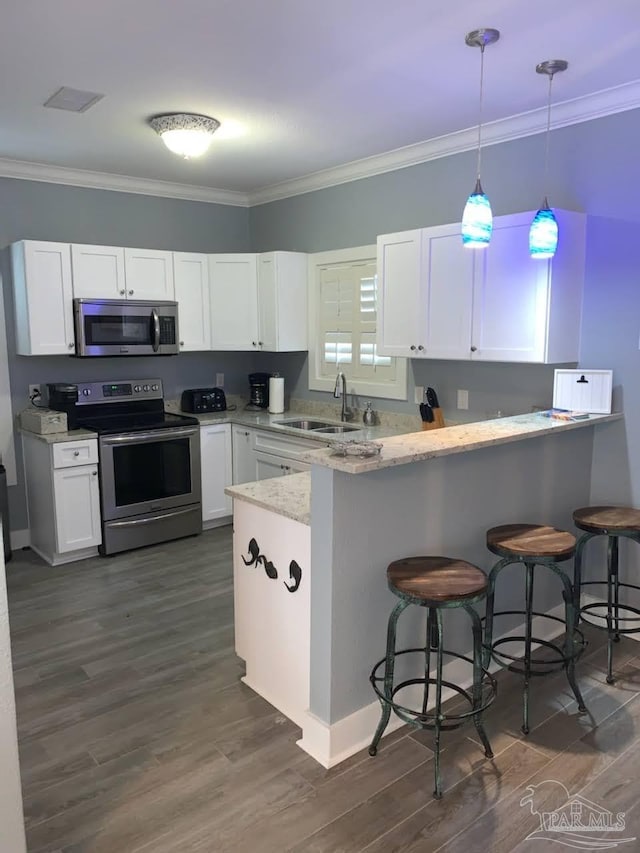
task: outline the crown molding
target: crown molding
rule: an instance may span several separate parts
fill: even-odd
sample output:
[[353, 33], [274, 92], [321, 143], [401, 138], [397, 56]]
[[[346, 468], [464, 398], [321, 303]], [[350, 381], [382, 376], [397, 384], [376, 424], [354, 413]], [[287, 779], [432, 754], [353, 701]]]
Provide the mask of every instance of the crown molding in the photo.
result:
[[122, 175], [90, 171], [10, 159], [0, 157], [0, 177], [29, 180], [87, 188], [122, 192], [201, 202], [245, 207], [249, 205], [247, 193], [212, 188], [196, 185], [191, 185], [139, 178]]
[[[332, 168], [263, 188], [249, 194], [249, 206], [259, 205], [377, 175], [475, 149], [477, 142], [477, 126]], [[582, 97], [554, 104], [552, 130], [640, 107], [640, 79]], [[483, 147], [514, 140], [546, 131], [547, 110], [546, 106], [483, 125]]]
[[[96, 172], [9, 159], [0, 157], [0, 177], [39, 181], [73, 186], [243, 207], [255, 206], [389, 172], [475, 149], [477, 142], [477, 126], [317, 172], [295, 179], [268, 186], [249, 193]], [[554, 104], [552, 128], [557, 129], [640, 107], [640, 79], [582, 97]], [[510, 141], [543, 132], [546, 128], [547, 106], [483, 125], [483, 147]]]

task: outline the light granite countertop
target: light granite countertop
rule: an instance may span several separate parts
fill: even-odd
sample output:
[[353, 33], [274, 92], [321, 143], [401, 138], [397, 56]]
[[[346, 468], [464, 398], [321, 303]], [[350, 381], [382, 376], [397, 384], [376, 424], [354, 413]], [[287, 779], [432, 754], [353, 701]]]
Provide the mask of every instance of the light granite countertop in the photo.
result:
[[623, 415], [619, 413], [604, 415], [590, 415], [586, 418], [574, 421], [554, 420], [542, 412], [532, 413], [456, 426], [443, 429], [411, 433], [383, 439], [381, 454], [368, 458], [349, 457], [333, 455], [332, 448], [305, 452], [300, 456], [301, 460], [347, 473], [356, 474], [427, 460], [436, 457], [475, 450], [504, 443], [522, 440], [555, 432], [584, 428], [621, 419]]
[[277, 477], [250, 483], [227, 487], [224, 492], [237, 500], [244, 501], [299, 522], [305, 525], [310, 525], [310, 501], [311, 481], [310, 472], [302, 472], [281, 477]]

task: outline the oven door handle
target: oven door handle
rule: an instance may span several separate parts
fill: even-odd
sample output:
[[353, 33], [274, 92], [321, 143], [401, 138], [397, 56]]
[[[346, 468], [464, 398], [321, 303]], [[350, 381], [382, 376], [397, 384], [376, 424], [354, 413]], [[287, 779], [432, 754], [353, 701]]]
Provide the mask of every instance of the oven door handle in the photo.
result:
[[153, 340], [152, 347], [154, 352], [158, 352], [160, 345], [160, 324], [158, 312], [155, 307], [151, 312], [151, 316], [153, 327]]
[[144, 432], [129, 433], [121, 435], [107, 436], [102, 436], [99, 441], [103, 446], [110, 445], [136, 444], [154, 441], [195, 436], [199, 432], [199, 427], [188, 427], [182, 428], [177, 428], [163, 429]]
[[142, 526], [148, 524], [177, 516], [190, 514], [194, 512], [194, 506], [189, 507], [168, 512], [162, 512], [158, 514], [142, 518], [108, 522], [109, 528], [122, 528]]

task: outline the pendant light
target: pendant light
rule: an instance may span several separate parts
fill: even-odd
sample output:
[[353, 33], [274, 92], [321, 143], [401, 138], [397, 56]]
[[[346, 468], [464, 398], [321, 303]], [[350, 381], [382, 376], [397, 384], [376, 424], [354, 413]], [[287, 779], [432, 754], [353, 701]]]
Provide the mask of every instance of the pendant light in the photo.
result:
[[481, 186], [481, 137], [484, 75], [484, 51], [486, 46], [495, 43], [500, 36], [498, 29], [484, 28], [469, 32], [465, 38], [466, 45], [473, 47], [480, 47], [481, 53], [479, 110], [478, 133], [477, 168], [477, 176], [474, 190], [468, 198], [463, 212], [461, 233], [464, 246], [470, 248], [484, 248], [489, 244], [492, 228], [492, 213], [489, 201]]
[[551, 94], [553, 78], [556, 73], [566, 70], [568, 66], [568, 62], [564, 60], [550, 60], [539, 63], [536, 67], [536, 73], [541, 74], [547, 74], [549, 79], [544, 176], [544, 197], [542, 205], [536, 214], [531, 225], [529, 235], [529, 250], [532, 258], [543, 259], [553, 258], [556, 250], [558, 239], [558, 225], [554, 214], [549, 206], [547, 194], [548, 190], [549, 152], [551, 117]]

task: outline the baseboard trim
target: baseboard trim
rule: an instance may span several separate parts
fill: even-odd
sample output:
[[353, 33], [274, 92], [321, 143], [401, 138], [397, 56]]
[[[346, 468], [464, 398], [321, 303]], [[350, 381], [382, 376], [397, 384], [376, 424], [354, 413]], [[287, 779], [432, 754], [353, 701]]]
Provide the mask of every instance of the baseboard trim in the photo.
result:
[[[302, 737], [296, 744], [325, 768], [330, 769], [361, 750], [369, 746], [380, 718], [381, 708], [377, 700], [332, 724], [326, 723], [309, 711], [302, 723]], [[471, 687], [470, 666], [462, 661], [453, 659], [443, 667], [443, 678], [466, 689]], [[559, 623], [536, 616], [533, 621], [533, 633], [538, 639], [548, 641], [562, 633], [564, 627]], [[405, 725], [403, 721], [393, 714], [385, 732], [385, 736]], [[548, 611], [549, 617], [564, 618], [564, 603]], [[524, 633], [524, 624], [508, 631], [504, 636]], [[443, 700], [451, 698], [454, 694], [452, 690], [443, 689]], [[494, 672], [501, 668], [492, 661], [489, 671]], [[413, 697], [403, 692], [404, 699], [414, 706], [412, 702]], [[420, 695], [420, 690], [416, 687], [416, 694]]]
[[225, 516], [218, 519], [208, 520], [203, 522], [203, 531], [231, 524], [233, 520], [233, 515], [228, 515], [230, 516]]

